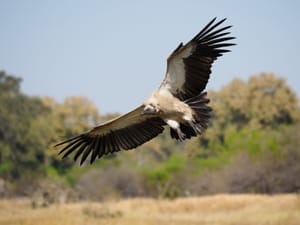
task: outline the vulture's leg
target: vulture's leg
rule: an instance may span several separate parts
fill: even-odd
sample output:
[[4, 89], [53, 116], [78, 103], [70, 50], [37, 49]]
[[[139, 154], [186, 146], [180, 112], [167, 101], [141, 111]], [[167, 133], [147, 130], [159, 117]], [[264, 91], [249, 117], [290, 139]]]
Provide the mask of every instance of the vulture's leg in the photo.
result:
[[181, 130], [180, 128], [177, 128], [176, 131], [178, 135], [180, 141], [184, 141], [186, 136], [185, 135]]
[[173, 138], [180, 139], [178, 140], [183, 141], [185, 138], [185, 134], [181, 131], [180, 126], [180, 122], [179, 124], [176, 120], [170, 119], [165, 119], [164, 121], [169, 125], [171, 129], [177, 133], [177, 135], [172, 134], [172, 133], [171, 131], [171, 135]]

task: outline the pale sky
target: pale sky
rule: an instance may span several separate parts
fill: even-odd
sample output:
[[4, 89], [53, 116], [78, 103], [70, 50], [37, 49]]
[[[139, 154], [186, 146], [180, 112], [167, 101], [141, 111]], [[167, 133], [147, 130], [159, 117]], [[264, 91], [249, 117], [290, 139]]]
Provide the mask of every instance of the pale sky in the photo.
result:
[[99, 109], [100, 113], [115, 112], [123, 113], [141, 104], [146, 97], [159, 86], [164, 77], [167, 57], [181, 41], [186, 43], [214, 17], [227, 18], [225, 25], [233, 25], [232, 34], [236, 39], [237, 46], [232, 47], [232, 52], [224, 55], [215, 62], [208, 89], [218, 90], [235, 78], [247, 79], [251, 75], [263, 72], [271, 72], [285, 78], [294, 91], [300, 96], [300, 61], [298, 56], [300, 35], [300, 1], [261, 1], [216, 0], [212, 1], [180, 0], [164, 1], [160, 0], [142, 1], [61, 0], [25, 0], [0, 0], [0, 70], [4, 70], [9, 74], [23, 78], [22, 89], [26, 95], [51, 96], [60, 102], [67, 96], [84, 95], [93, 101]]

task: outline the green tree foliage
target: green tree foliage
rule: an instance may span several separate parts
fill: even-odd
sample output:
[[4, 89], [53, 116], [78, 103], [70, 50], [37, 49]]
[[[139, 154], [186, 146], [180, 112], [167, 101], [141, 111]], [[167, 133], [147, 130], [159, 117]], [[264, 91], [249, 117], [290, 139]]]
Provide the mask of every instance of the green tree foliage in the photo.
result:
[[[53, 150], [53, 145], [64, 138], [68, 138], [79, 133], [87, 130], [96, 124], [99, 119], [99, 115], [97, 109], [90, 100], [84, 97], [72, 97], [66, 98], [64, 102], [60, 104], [50, 97], [41, 98], [28, 96], [22, 93], [20, 89], [21, 79], [8, 75], [3, 71], [0, 72], [0, 135], [0, 177], [5, 180], [14, 183], [13, 187], [21, 187], [25, 181], [27, 187], [34, 186], [38, 179], [49, 175], [63, 174], [66, 169], [70, 169], [74, 165], [71, 160], [67, 161], [61, 161], [57, 156], [57, 151]], [[24, 189], [18, 191], [27, 191]]]
[[207, 130], [204, 137], [210, 140], [215, 139], [222, 141], [228, 130], [245, 128], [250, 129], [262, 129], [270, 127], [276, 129], [278, 126], [286, 124], [292, 124], [299, 121], [299, 112], [298, 99], [296, 95], [286, 83], [284, 79], [277, 77], [270, 73], [263, 73], [255, 76], [251, 76], [246, 82], [238, 79], [234, 80], [219, 91], [212, 91], [208, 93], [211, 100], [211, 105], [214, 110], [214, 116], [211, 128]]
[[0, 111], [0, 150], [0, 175], [6, 179], [12, 180], [35, 176], [30, 171], [36, 171], [35, 175], [43, 172], [43, 164], [45, 160], [45, 146], [43, 134], [45, 134], [45, 126], [39, 126], [39, 121], [45, 114], [49, 113], [49, 109], [43, 105], [40, 99], [26, 96], [20, 92], [20, 85], [21, 79], [10, 76], [2, 71], [0, 74], [0, 100], [1, 104]]
[[77, 96], [67, 97], [62, 104], [58, 103], [51, 97], [46, 97], [42, 99], [44, 105], [51, 109], [51, 114], [49, 119], [51, 120], [53, 128], [57, 136], [54, 137], [54, 139], [58, 140], [62, 137], [67, 138], [71, 138], [71, 137], [87, 130], [96, 125], [99, 120], [99, 115], [98, 111], [96, 107], [90, 100], [85, 97]]
[[[99, 116], [98, 111], [94, 104], [90, 100], [85, 97], [77, 96], [79, 97], [69, 97], [65, 99], [63, 103], [58, 103], [53, 99], [49, 97], [43, 98], [43, 102], [52, 112], [48, 115], [47, 122], [51, 128], [51, 137], [52, 139], [51, 144], [53, 145], [63, 139], [70, 138], [88, 130], [92, 127], [95, 126], [100, 119]], [[57, 175], [55, 173], [64, 174], [75, 164], [69, 159], [62, 161], [53, 147], [51, 151], [47, 151], [49, 160], [49, 165], [48, 172], [53, 175]]]

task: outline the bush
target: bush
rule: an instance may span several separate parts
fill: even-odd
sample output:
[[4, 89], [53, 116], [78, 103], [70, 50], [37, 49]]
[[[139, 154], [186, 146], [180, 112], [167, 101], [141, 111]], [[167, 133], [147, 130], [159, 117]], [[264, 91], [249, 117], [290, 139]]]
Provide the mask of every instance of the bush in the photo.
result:
[[76, 186], [77, 191], [81, 194], [82, 198], [92, 200], [98, 200], [113, 199], [123, 197], [134, 197], [143, 195], [143, 189], [142, 185], [141, 178], [136, 172], [125, 167], [116, 167], [110, 166], [108, 167], [104, 167], [102, 168], [89, 170], [80, 177]]

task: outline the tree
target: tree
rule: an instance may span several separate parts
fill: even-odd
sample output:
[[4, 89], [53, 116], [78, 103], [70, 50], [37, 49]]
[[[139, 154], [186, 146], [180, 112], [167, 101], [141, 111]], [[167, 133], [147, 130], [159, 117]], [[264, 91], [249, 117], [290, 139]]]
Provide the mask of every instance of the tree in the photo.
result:
[[[55, 144], [63, 139], [70, 138], [83, 132], [88, 130], [92, 127], [98, 124], [100, 120], [99, 114], [97, 108], [90, 100], [85, 97], [79, 96], [74, 96], [72, 97], [67, 97], [62, 104], [58, 103], [52, 98], [46, 97], [42, 99], [44, 104], [51, 109], [51, 114], [48, 115], [47, 122], [51, 129], [51, 133], [50, 131], [52, 137], [51, 141], [50, 146]], [[67, 172], [73, 165], [72, 160], [68, 159], [62, 162], [60, 156], [58, 156], [58, 152], [53, 150], [53, 147], [51, 151], [47, 151], [49, 158], [49, 163], [58, 173], [63, 174]]]
[[21, 179], [27, 177], [32, 177], [37, 174], [42, 173], [43, 169], [43, 163], [45, 159], [44, 148], [45, 150], [44, 139], [41, 135], [43, 132], [43, 127], [38, 125], [37, 121], [44, 115], [48, 113], [49, 109], [43, 105], [39, 98], [29, 97], [21, 93], [20, 88], [21, 79], [8, 75], [4, 71], [0, 71], [0, 100], [1, 104], [0, 111], [0, 146], [1, 150], [0, 155], [0, 176], [8, 180]]
[[274, 74], [268, 73], [261, 73], [260, 75], [252, 76], [245, 82], [239, 79], [235, 79], [228, 85], [223, 88], [219, 91], [211, 91], [209, 94], [211, 101], [211, 105], [214, 110], [214, 117], [212, 122], [213, 126], [207, 131], [206, 135], [211, 137], [216, 136], [222, 139], [222, 134], [228, 129], [233, 126], [239, 129], [245, 127], [256, 129], [270, 127], [274, 128], [284, 124], [292, 124], [299, 120], [299, 112], [298, 99], [296, 95], [286, 83], [284, 79], [275, 77]]
[[99, 121], [99, 117], [97, 109], [90, 100], [84, 97], [72, 97], [66, 98], [64, 102], [60, 104], [50, 97], [41, 98], [28, 96], [22, 93], [20, 90], [21, 79], [8, 75], [3, 70], [0, 74], [0, 151], [0, 177], [11, 183], [15, 192], [26, 192], [26, 187], [30, 188], [36, 185], [39, 179], [49, 175], [49, 171], [63, 173], [74, 165], [69, 161], [61, 161], [57, 156], [58, 151], [53, 151], [52, 146], [63, 138], [69, 138], [92, 127]]

